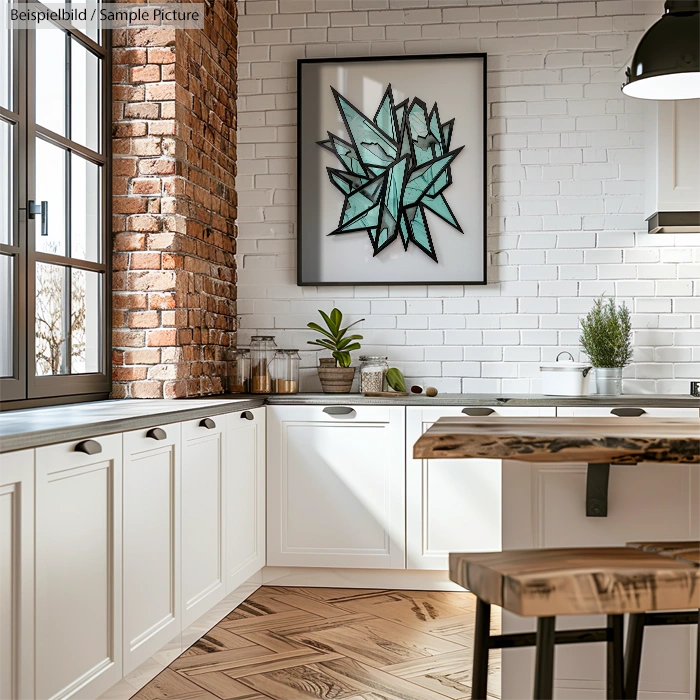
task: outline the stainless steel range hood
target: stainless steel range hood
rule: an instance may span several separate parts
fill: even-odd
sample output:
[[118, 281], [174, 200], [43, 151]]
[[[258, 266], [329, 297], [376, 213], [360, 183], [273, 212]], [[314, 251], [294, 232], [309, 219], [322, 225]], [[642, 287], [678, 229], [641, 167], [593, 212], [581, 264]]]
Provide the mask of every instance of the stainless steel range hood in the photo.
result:
[[648, 224], [648, 233], [655, 234], [700, 233], [700, 211], [667, 211], [663, 212], [656, 212], [646, 219]]

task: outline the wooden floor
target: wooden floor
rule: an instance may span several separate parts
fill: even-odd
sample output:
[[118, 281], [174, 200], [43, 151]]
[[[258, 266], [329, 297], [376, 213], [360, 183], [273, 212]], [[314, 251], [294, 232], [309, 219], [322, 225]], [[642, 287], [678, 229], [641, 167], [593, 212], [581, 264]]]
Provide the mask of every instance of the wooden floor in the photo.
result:
[[[475, 598], [467, 593], [366, 590], [354, 589], [261, 587], [133, 697], [137, 700], [440, 700], [470, 697]], [[490, 652], [489, 698], [500, 698], [500, 651]], [[500, 621], [494, 612], [493, 631], [500, 632]]]

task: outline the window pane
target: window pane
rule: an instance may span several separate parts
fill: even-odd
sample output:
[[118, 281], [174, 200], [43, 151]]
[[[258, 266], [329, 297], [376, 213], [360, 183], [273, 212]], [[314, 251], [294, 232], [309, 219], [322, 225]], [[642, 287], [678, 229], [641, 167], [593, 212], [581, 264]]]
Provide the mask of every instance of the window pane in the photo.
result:
[[48, 201], [48, 236], [41, 235], [42, 228], [39, 214], [35, 218], [35, 232], [36, 250], [43, 252], [61, 255], [66, 255], [65, 234], [66, 164], [66, 150], [37, 138], [36, 143], [36, 191], [35, 195], [37, 204], [43, 201]]
[[71, 158], [71, 256], [77, 258], [98, 262], [101, 260], [101, 213], [100, 209], [101, 199], [101, 167], [84, 159], [73, 152]]
[[9, 20], [8, 14], [9, 4], [9, 0], [0, 0], [0, 105], [11, 110], [11, 93], [12, 85], [11, 81], [12, 61], [12, 34], [8, 26]]
[[100, 59], [84, 48], [80, 42], [71, 39], [71, 139], [96, 151], [100, 151]]
[[14, 244], [12, 233], [13, 227], [11, 214], [12, 210], [13, 182], [12, 172], [13, 168], [12, 149], [13, 126], [0, 119], [0, 242], [10, 245]]
[[52, 24], [36, 31], [36, 120], [38, 124], [59, 134], [65, 136], [65, 117], [66, 95], [65, 77], [66, 63], [65, 33]]
[[0, 376], [6, 377], [13, 375], [13, 316], [14, 306], [13, 302], [14, 292], [13, 257], [5, 255], [0, 255]]
[[100, 349], [101, 327], [100, 311], [102, 295], [101, 287], [103, 276], [95, 272], [72, 268], [71, 310], [71, 374], [100, 372]]
[[66, 288], [66, 274], [67, 268], [43, 263], [36, 263], [36, 297], [35, 328], [36, 344], [35, 348], [37, 376], [63, 374], [67, 373], [66, 356], [66, 323], [67, 315], [64, 311], [67, 307]]
[[80, 0], [79, 4], [87, 6], [86, 21], [78, 18], [70, 22], [71, 24], [98, 44], [101, 44], [100, 27], [99, 12], [96, 11], [93, 18], [93, 10], [98, 9], [99, 5], [98, 0]]

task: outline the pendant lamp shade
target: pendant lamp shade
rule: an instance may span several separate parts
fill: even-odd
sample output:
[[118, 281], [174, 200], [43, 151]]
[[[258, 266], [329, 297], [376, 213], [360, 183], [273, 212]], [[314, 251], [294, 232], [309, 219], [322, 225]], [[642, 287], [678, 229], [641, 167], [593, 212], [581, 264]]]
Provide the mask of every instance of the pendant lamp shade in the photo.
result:
[[622, 89], [625, 94], [637, 98], [659, 100], [676, 100], [700, 98], [700, 0], [665, 0], [665, 14], [645, 33], [637, 47], [630, 66], [626, 72], [627, 80]]

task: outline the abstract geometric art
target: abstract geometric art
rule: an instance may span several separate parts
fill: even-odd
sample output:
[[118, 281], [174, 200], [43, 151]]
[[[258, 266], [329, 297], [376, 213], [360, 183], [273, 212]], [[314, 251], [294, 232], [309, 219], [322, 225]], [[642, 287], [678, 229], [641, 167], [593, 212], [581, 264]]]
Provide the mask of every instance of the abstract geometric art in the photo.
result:
[[438, 259], [424, 210], [431, 211], [459, 231], [463, 233], [443, 193], [452, 184], [451, 165], [464, 147], [450, 150], [454, 119], [442, 123], [436, 103], [428, 113], [426, 103], [417, 98], [395, 105], [390, 83], [372, 120], [331, 87], [332, 92], [350, 138], [350, 143], [329, 132], [328, 139], [316, 143], [334, 154], [343, 168], [327, 168], [330, 181], [345, 196], [338, 227], [327, 235], [336, 235], [366, 230], [369, 236], [375, 256], [399, 237], [407, 251], [410, 241], [437, 263]]

